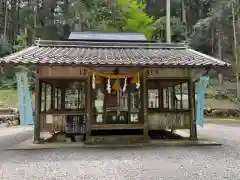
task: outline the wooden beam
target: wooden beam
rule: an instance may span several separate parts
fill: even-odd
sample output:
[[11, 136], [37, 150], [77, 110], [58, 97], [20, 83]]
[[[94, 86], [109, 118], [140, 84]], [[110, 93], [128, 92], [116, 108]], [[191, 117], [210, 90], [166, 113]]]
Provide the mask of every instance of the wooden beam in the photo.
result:
[[190, 121], [189, 123], [190, 127], [189, 125], [190, 131], [190, 137], [188, 137], [192, 140], [196, 140], [197, 138], [197, 130], [195, 116], [195, 91], [194, 82], [192, 76], [190, 76], [190, 78], [188, 86], [189, 101], [190, 115]]
[[87, 118], [85, 119], [87, 119], [86, 124], [86, 141], [90, 136], [91, 132], [91, 128], [92, 122], [91, 122], [93, 117], [92, 116], [92, 91], [91, 84], [92, 86], [91, 79], [91, 74], [92, 73], [88, 72], [88, 78], [86, 86], [87, 86], [86, 91], [87, 89], [86, 93], [87, 101], [86, 99], [87, 110], [86, 114]]
[[92, 125], [91, 128], [93, 130], [106, 130], [121, 129], [142, 129], [144, 128], [143, 124], [104, 124], [102, 125]]
[[40, 117], [41, 101], [41, 91], [42, 89], [41, 84], [37, 75], [36, 76], [35, 96], [35, 115], [34, 132], [34, 142], [35, 144], [39, 144], [41, 142], [40, 135], [41, 128], [40, 125], [41, 127]]
[[146, 73], [145, 70], [142, 74], [142, 81], [140, 86], [142, 90], [142, 100], [143, 104], [142, 102], [143, 115], [144, 131], [144, 135], [148, 136], [148, 115], [147, 117], [148, 111], [147, 113], [148, 109], [148, 102], [147, 104], [148, 99], [148, 95], [146, 83]]

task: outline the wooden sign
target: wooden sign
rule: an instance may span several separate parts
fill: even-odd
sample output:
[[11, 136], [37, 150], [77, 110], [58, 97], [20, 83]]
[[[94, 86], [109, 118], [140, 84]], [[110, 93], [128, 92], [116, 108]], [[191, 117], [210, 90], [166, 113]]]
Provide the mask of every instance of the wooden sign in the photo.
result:
[[39, 77], [66, 77], [64, 78], [69, 77], [87, 77], [88, 75], [88, 70], [84, 68], [80, 67], [66, 66], [52, 66], [54, 67], [46, 66], [42, 66], [40, 67], [39, 68], [39, 74], [38, 72]]

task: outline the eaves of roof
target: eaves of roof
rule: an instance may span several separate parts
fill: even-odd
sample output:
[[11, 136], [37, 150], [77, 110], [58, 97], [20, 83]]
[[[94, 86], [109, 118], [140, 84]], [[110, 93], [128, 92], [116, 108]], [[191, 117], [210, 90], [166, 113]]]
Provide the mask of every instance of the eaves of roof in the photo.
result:
[[210, 56], [194, 50], [181, 44], [170, 44], [154, 43], [108, 42], [61, 41], [39, 41], [34, 45], [23, 50], [0, 59], [0, 63], [29, 64], [37, 64], [60, 65], [84, 65], [88, 66], [101, 65], [132, 66], [153, 67], [192, 67], [215, 66], [228, 67], [232, 66], [228, 63]]

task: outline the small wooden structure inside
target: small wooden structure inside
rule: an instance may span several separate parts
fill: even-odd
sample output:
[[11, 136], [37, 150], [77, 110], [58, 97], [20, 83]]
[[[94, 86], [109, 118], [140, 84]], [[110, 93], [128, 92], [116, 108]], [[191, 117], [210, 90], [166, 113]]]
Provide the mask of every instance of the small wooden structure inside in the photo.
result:
[[203, 74], [211, 68], [216, 67], [227, 67], [229, 64], [191, 49], [183, 45], [175, 44], [166, 44], [145, 42], [83, 41], [38, 41], [38, 42], [31, 47], [6, 57], [1, 60], [2, 65], [9, 64], [15, 64], [36, 65], [36, 102], [35, 107], [36, 111], [35, 134], [34, 139], [36, 143], [40, 143], [40, 132], [63, 132], [74, 135], [81, 134], [86, 134], [85, 143], [100, 143], [104, 141], [114, 142], [118, 140], [131, 142], [131, 137], [135, 138], [133, 142], [149, 142], [148, 130], [175, 129], [190, 129], [190, 138], [197, 138], [195, 119], [195, 97], [194, 82], [199, 76], [197, 73]]

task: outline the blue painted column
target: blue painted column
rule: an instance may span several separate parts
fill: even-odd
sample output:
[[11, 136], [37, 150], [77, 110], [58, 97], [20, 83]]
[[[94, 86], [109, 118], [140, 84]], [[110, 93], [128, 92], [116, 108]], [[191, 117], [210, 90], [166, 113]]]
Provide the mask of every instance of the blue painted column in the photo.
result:
[[204, 122], [204, 104], [205, 94], [206, 88], [209, 82], [209, 77], [207, 76], [202, 76], [199, 80], [196, 85], [197, 98], [196, 115], [196, 124], [203, 128]]
[[28, 125], [33, 124], [33, 114], [32, 101], [32, 97], [29, 88], [28, 80], [27, 76], [27, 72], [17, 72], [16, 74], [18, 90], [18, 101], [19, 105], [20, 121], [20, 125]]

